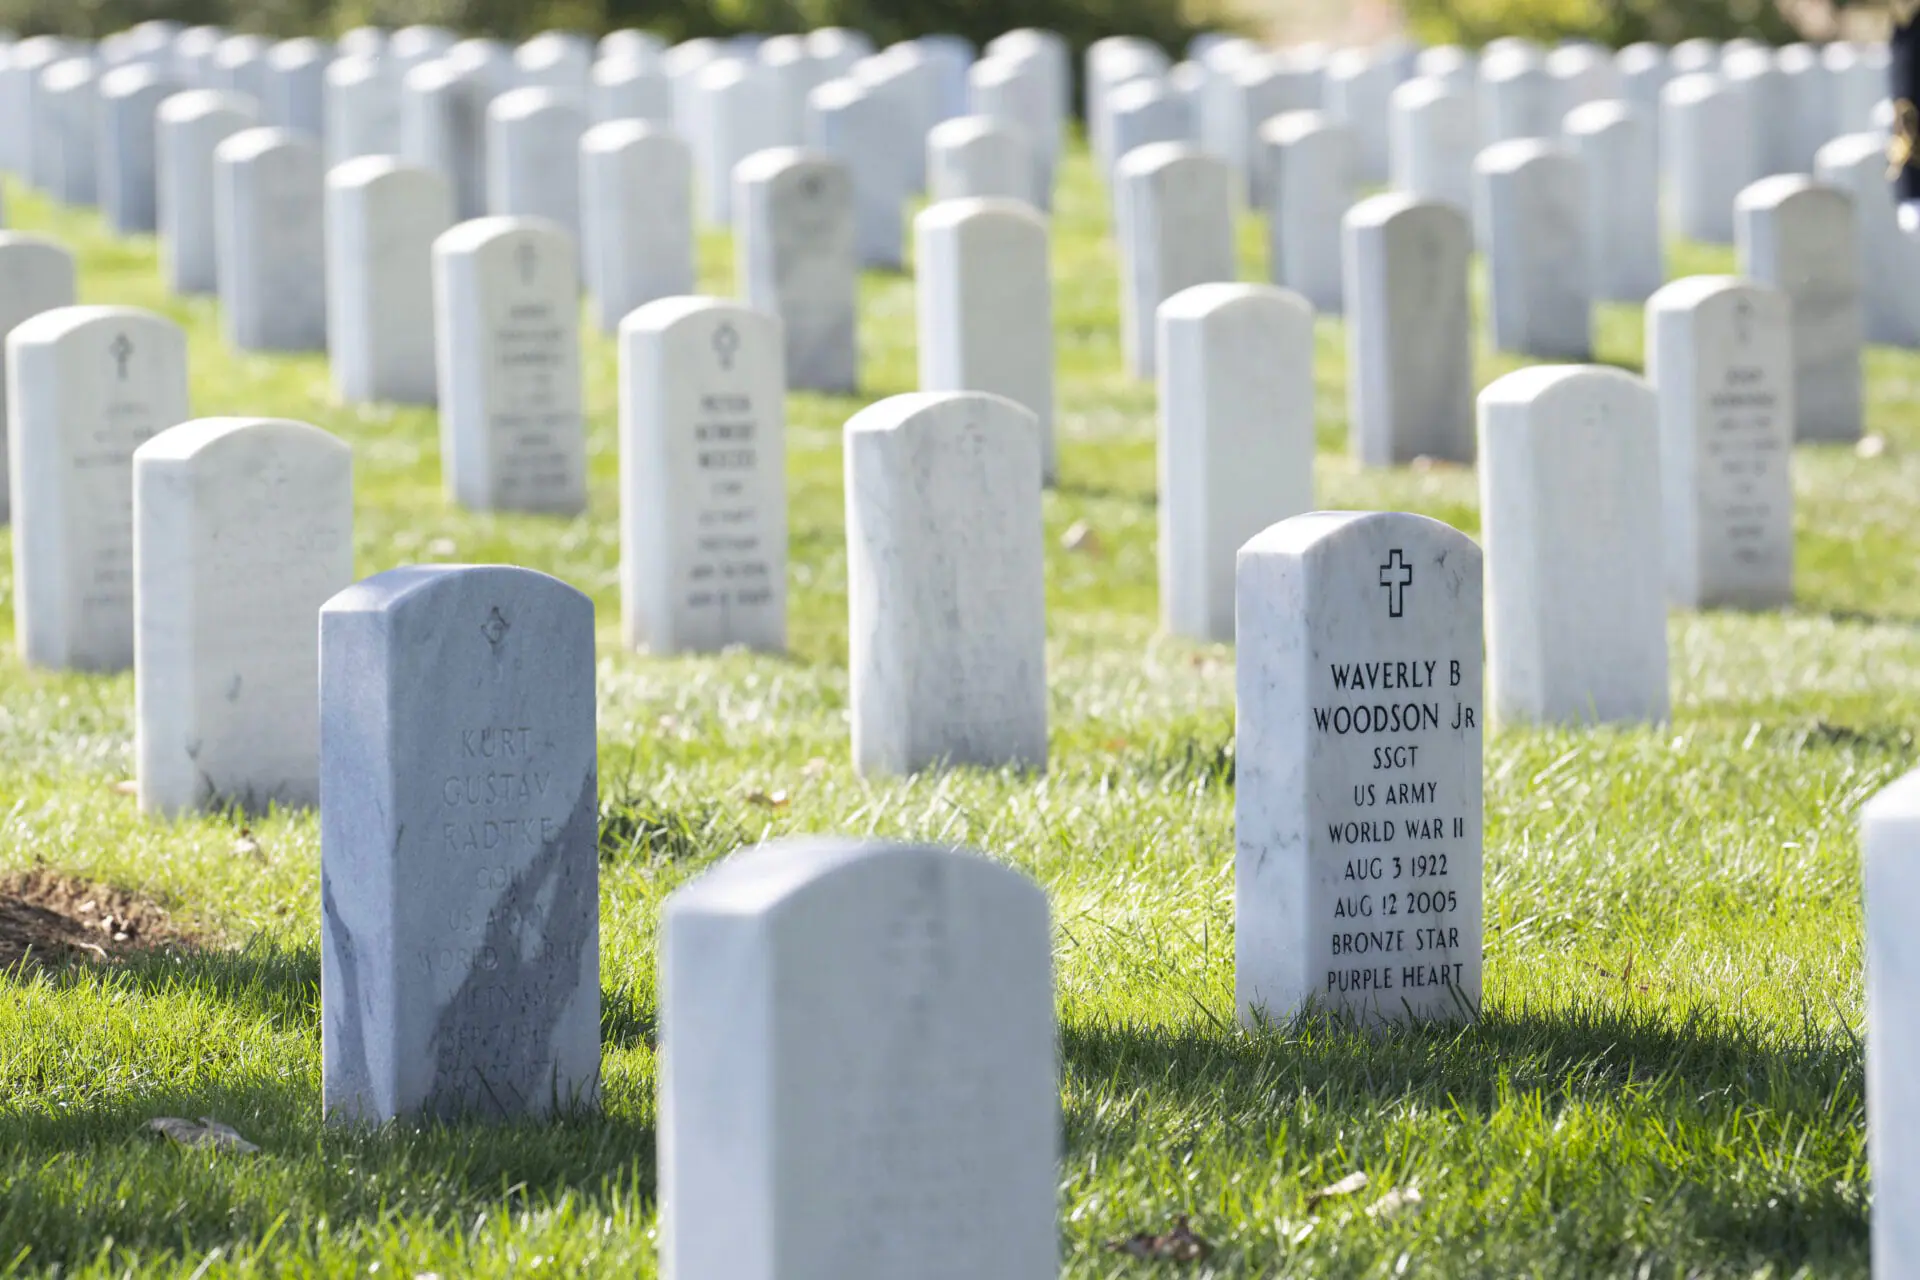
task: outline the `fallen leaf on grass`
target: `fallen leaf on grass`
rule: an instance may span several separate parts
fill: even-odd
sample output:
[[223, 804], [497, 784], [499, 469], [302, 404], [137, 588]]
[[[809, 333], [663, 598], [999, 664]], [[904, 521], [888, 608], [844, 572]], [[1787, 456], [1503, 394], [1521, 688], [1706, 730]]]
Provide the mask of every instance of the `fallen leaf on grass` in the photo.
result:
[[1858, 457], [1865, 459], [1871, 459], [1880, 457], [1886, 452], [1887, 444], [1885, 437], [1875, 434], [1863, 436], [1856, 444], [1855, 451]]
[[788, 804], [790, 797], [785, 790], [776, 791], [770, 794], [759, 790], [754, 790], [748, 794], [747, 799], [749, 803], [769, 808], [783, 808]]
[[1367, 1209], [1367, 1216], [1378, 1219], [1391, 1217], [1402, 1211], [1419, 1205], [1423, 1198], [1417, 1187], [1409, 1185], [1403, 1188], [1393, 1188]]
[[1180, 1262], [1203, 1261], [1212, 1253], [1212, 1246], [1190, 1228], [1188, 1215], [1176, 1215], [1173, 1228], [1164, 1234], [1139, 1233], [1123, 1239], [1107, 1242], [1104, 1249], [1144, 1260]]
[[122, 780], [113, 783], [113, 790], [118, 794], [130, 796], [138, 796], [138, 783], [134, 780]]
[[249, 829], [242, 827], [231, 851], [234, 856], [251, 856], [265, 862], [262, 846]]
[[813, 757], [808, 760], [802, 769], [802, 776], [809, 780], [815, 779], [825, 774], [830, 767], [828, 761], [821, 757]]
[[198, 1123], [183, 1118], [162, 1117], [150, 1120], [145, 1128], [162, 1135], [185, 1147], [208, 1147], [245, 1154], [258, 1152], [260, 1148], [247, 1140], [228, 1125], [208, 1117], [202, 1117]]
[[1312, 1211], [1324, 1200], [1350, 1195], [1365, 1188], [1370, 1180], [1364, 1171], [1356, 1171], [1329, 1185], [1309, 1193], [1306, 1199], [1306, 1209]]
[[1098, 555], [1102, 549], [1101, 539], [1086, 520], [1077, 520], [1062, 535], [1061, 544], [1066, 550], [1086, 553], [1090, 555]]

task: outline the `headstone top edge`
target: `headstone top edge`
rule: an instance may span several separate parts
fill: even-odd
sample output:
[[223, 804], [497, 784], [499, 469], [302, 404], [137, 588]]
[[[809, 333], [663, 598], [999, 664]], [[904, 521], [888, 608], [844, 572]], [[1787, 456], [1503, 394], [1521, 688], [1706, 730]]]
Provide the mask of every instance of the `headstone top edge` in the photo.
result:
[[1136, 147], [1120, 158], [1115, 172], [1122, 178], [1152, 174], [1176, 165], [1216, 167], [1224, 171], [1229, 167], [1224, 162], [1189, 143], [1179, 142], [1155, 142]]
[[1575, 161], [1576, 157], [1559, 140], [1546, 138], [1517, 138], [1491, 144], [1480, 151], [1473, 161], [1474, 171], [1479, 174], [1509, 174], [1524, 166], [1545, 161]]
[[572, 237], [565, 227], [550, 219], [528, 215], [489, 215], [460, 222], [440, 234], [433, 243], [434, 254], [477, 251], [508, 236], [533, 235], [550, 239], [571, 246]]
[[1478, 551], [1476, 540], [1449, 523], [1419, 513], [1399, 511], [1322, 510], [1304, 513], [1275, 522], [1253, 536], [1239, 549], [1238, 558], [1281, 557], [1303, 558], [1331, 541], [1385, 525], [1420, 531], [1426, 535], [1453, 539]]
[[223, 111], [250, 119], [258, 117], [258, 104], [251, 96], [225, 90], [201, 89], [184, 89], [165, 98], [156, 109], [158, 118], [171, 122], [186, 122], [204, 118]]
[[936, 201], [925, 206], [914, 218], [916, 227], [944, 230], [966, 224], [985, 221], [1014, 222], [1044, 235], [1049, 225], [1047, 218], [1024, 200], [1002, 196], [969, 196]]
[[215, 148], [214, 156], [217, 161], [237, 162], [254, 159], [268, 152], [293, 150], [318, 154], [320, 148], [306, 135], [283, 127], [263, 125], [241, 129], [221, 140]]
[[734, 181], [758, 182], [769, 180], [797, 167], [802, 166], [836, 170], [843, 170], [845, 166], [841, 160], [832, 154], [817, 149], [801, 146], [762, 148], [744, 157], [735, 164], [732, 174]]
[[36, 314], [17, 324], [7, 335], [8, 344], [30, 345], [56, 342], [80, 330], [98, 325], [144, 325], [150, 333], [163, 332], [184, 344], [184, 330], [171, 318], [146, 309], [131, 306], [94, 304], [57, 307]]
[[481, 574], [503, 582], [522, 583], [553, 594], [558, 599], [572, 600], [592, 613], [592, 600], [568, 582], [540, 571], [513, 564], [409, 564], [377, 573], [353, 583], [326, 601], [321, 608], [320, 615], [359, 613], [390, 613], [416, 596], [439, 589], [456, 580], [472, 580], [468, 575]]
[[305, 440], [318, 448], [330, 449], [338, 456], [350, 457], [353, 449], [345, 440], [313, 424], [289, 418], [229, 416], [190, 419], [158, 432], [134, 450], [135, 462], [178, 463], [194, 461], [244, 433], [254, 439], [263, 427], [275, 436]]
[[658, 121], [633, 118], [619, 118], [592, 125], [583, 132], [581, 139], [581, 150], [597, 152], [614, 150], [642, 142], [670, 142], [681, 147], [686, 145], [683, 139], [669, 127]]
[[1467, 214], [1450, 202], [1401, 192], [1383, 192], [1355, 201], [1344, 216], [1347, 224], [1358, 227], [1378, 227], [1404, 216], [1413, 215], [1450, 217], [1464, 234], [1468, 229]]
[[797, 837], [760, 843], [738, 850], [668, 897], [667, 915], [761, 916], [773, 912], [843, 870], [888, 859], [911, 859], [917, 862], [969, 868], [974, 875], [988, 874], [1013, 891], [1027, 893], [1045, 909], [1045, 893], [1030, 876], [971, 848], [882, 839], [825, 835]]
[[709, 295], [679, 295], [656, 299], [631, 310], [621, 319], [618, 328], [622, 336], [640, 333], [663, 333], [685, 320], [700, 316], [752, 317], [756, 320], [773, 323], [777, 318], [738, 299]]
[[584, 118], [585, 113], [564, 93], [547, 86], [524, 85], [501, 92], [487, 105], [486, 114], [491, 121], [521, 120], [534, 115], [553, 112], [563, 112]]
[[1701, 275], [1686, 277], [1669, 282], [1650, 296], [1646, 304], [1649, 313], [1687, 310], [1713, 299], [1736, 294], [1774, 299], [1785, 305], [1787, 296], [1779, 289], [1766, 283], [1734, 275]]
[[1200, 319], [1226, 311], [1252, 307], [1271, 311], [1282, 310], [1310, 321], [1314, 318], [1314, 309], [1304, 296], [1293, 290], [1262, 282], [1210, 282], [1187, 287], [1166, 298], [1158, 308], [1158, 316], [1173, 319]]
[[1811, 174], [1773, 174], [1757, 180], [1744, 187], [1736, 196], [1736, 208], [1745, 210], [1776, 206], [1790, 199], [1810, 194], [1823, 199], [1833, 199], [1850, 204], [1852, 199], [1849, 193], [1834, 185], [1822, 182]]
[[1614, 366], [1593, 364], [1562, 364], [1533, 366], [1513, 371], [1495, 380], [1479, 393], [1478, 402], [1483, 405], [1526, 404], [1558, 391], [1565, 386], [1579, 384], [1631, 387], [1649, 396], [1653, 394], [1650, 385], [1643, 378]]
[[1860, 822], [1863, 827], [1886, 823], [1920, 822], [1920, 767], [1903, 774], [1888, 784], [1867, 800], [1860, 809]]
[[898, 394], [875, 402], [858, 411], [846, 421], [844, 431], [847, 436], [893, 432], [909, 426], [928, 413], [951, 408], [955, 413], [964, 408], [975, 413], [1010, 414], [1036, 425], [1037, 420], [1031, 410], [1006, 397], [991, 393], [969, 391], [947, 392], [929, 392], [921, 391]]

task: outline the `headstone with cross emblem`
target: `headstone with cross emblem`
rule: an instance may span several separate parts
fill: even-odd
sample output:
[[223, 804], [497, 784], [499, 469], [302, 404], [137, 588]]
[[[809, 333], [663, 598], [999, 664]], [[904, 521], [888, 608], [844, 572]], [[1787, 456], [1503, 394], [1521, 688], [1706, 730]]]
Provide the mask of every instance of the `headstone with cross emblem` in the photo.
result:
[[1507, 375], [1483, 390], [1479, 399], [1479, 489], [1487, 575], [1487, 653], [1491, 714], [1496, 722], [1568, 724], [1664, 721], [1669, 707], [1667, 615], [1661, 568], [1666, 562], [1661, 511], [1658, 408], [1653, 390], [1640, 378], [1607, 366], [1538, 366]]
[[1137, 378], [1156, 377], [1155, 340], [1157, 307], [1169, 297], [1195, 284], [1233, 281], [1238, 278], [1233, 227], [1233, 173], [1226, 163], [1187, 144], [1162, 143], [1141, 147], [1118, 160], [1116, 168], [1116, 229], [1121, 269], [1122, 345], [1128, 371]]
[[[1040, 886], [1019, 871], [965, 849], [811, 837], [741, 850], [666, 900], [660, 948], [659, 1174], [663, 1271], [679, 1280], [771, 1280], [792, 1275], [861, 1280], [1051, 1280], [1059, 1274], [1058, 1180], [1060, 1109], [1048, 902]], [[741, 1187], [755, 1188], [751, 1208], [743, 1213]]]
[[919, 387], [928, 392], [979, 391], [1006, 397], [1030, 411], [1037, 423], [1045, 483], [1054, 483], [1058, 470], [1054, 424], [1055, 388], [1051, 257], [1047, 220], [1026, 202], [1002, 199], [943, 200], [923, 210], [915, 219]]
[[864, 775], [909, 773], [943, 765], [1046, 767], [1048, 714], [1041, 453], [1031, 412], [1001, 397], [978, 393], [920, 393], [883, 399], [848, 420], [845, 433], [852, 739], [855, 768]]
[[626, 642], [658, 654], [716, 650], [735, 644], [778, 653], [786, 647], [787, 545], [784, 394], [779, 323], [774, 317], [731, 301], [694, 297], [660, 299], [633, 312], [620, 325], [621, 583]]
[[1541, 139], [1521, 139], [1488, 147], [1475, 160], [1477, 199], [1487, 218], [1488, 321], [1493, 345], [1498, 350], [1545, 357], [1586, 360], [1592, 353], [1592, 295], [1585, 165], [1578, 156], [1560, 144]]
[[[76, 270], [73, 255], [62, 245], [40, 236], [0, 231], [0, 342], [19, 324], [41, 312], [73, 304], [76, 297]], [[9, 494], [9, 445], [8, 370], [0, 360], [0, 525], [8, 522], [11, 509]]]
[[435, 324], [432, 284], [432, 245], [454, 222], [450, 186], [442, 174], [385, 156], [365, 156], [339, 164], [327, 173], [325, 199], [328, 351], [335, 390], [344, 402], [433, 403], [436, 395]]
[[539, 217], [556, 224], [577, 242], [580, 232], [580, 141], [588, 125], [584, 109], [577, 100], [550, 88], [521, 88], [499, 95], [487, 108], [486, 142], [487, 212], [494, 216]]
[[323, 1104], [332, 1122], [380, 1123], [399, 1118], [544, 1118], [597, 1105], [600, 1046], [594, 606], [586, 596], [552, 577], [513, 566], [435, 566], [397, 568], [356, 583], [328, 601], [319, 613]]
[[157, 204], [161, 262], [168, 289], [175, 294], [211, 294], [217, 289], [217, 266], [214, 203], [214, 151], [228, 137], [258, 123], [259, 105], [242, 95], [195, 89], [165, 98], [156, 112]]
[[157, 229], [155, 128], [158, 106], [179, 88], [166, 69], [142, 63], [113, 68], [99, 78], [100, 108], [98, 145], [99, 193], [102, 212], [112, 229], [121, 236], [153, 232]]
[[14, 600], [17, 642], [24, 661], [36, 666], [102, 671], [121, 670], [134, 664], [134, 561], [132, 454], [147, 439], [189, 418], [186, 340], [180, 328], [168, 319], [132, 307], [67, 307], [45, 312], [15, 327], [7, 339], [8, 393], [14, 524]]
[[1793, 600], [1793, 363], [1788, 299], [1777, 290], [1732, 277], [1687, 277], [1664, 287], [1647, 303], [1647, 376], [1658, 396], [1668, 603], [1680, 608], [1775, 608]]
[[281, 128], [246, 129], [222, 141], [214, 152], [214, 192], [218, 294], [221, 302], [223, 327], [230, 345], [241, 351], [325, 351], [327, 344], [323, 159], [317, 143]]
[[1797, 440], [1855, 441], [1863, 433], [1862, 307], [1858, 235], [1852, 201], [1846, 193], [1801, 175], [1780, 175], [1757, 182], [1742, 192], [1736, 206], [1736, 238], [1740, 275], [1783, 291], [1789, 301], [1793, 371], [1793, 433]]
[[317, 614], [322, 604], [353, 581], [351, 451], [345, 443], [312, 425], [277, 419], [213, 418], [181, 423], [147, 441], [133, 453], [136, 764], [141, 809], [169, 816], [233, 804], [257, 814], [272, 806], [308, 806], [317, 802], [319, 777]]
[[581, 140], [583, 261], [591, 311], [601, 332], [613, 333], [627, 313], [656, 299], [688, 295], [695, 291], [695, 236], [692, 217], [693, 185], [691, 152], [686, 144], [664, 124], [625, 119], [593, 126]]
[[1752, 126], [1739, 93], [1716, 75], [1700, 73], [1678, 76], [1663, 88], [1659, 131], [1663, 165], [1663, 195], [1673, 234], [1712, 245], [1733, 243], [1733, 203], [1751, 177]]
[[854, 177], [846, 164], [826, 154], [799, 149], [770, 149], [748, 158], [735, 171], [739, 215], [735, 246], [737, 279], [748, 304], [781, 320], [787, 385], [790, 389], [850, 394], [857, 388], [857, 301], [858, 267]]
[[438, 385], [444, 474], [449, 495], [466, 507], [576, 514], [586, 506], [585, 447], [578, 326], [579, 309], [574, 243], [553, 223], [531, 218], [482, 218], [458, 224], [433, 243]]
[[1450, 204], [1398, 194], [1383, 194], [1363, 200], [1348, 212], [1343, 229], [1343, 270], [1346, 276], [1349, 443], [1353, 456], [1364, 466], [1400, 465], [1424, 457], [1470, 464], [1474, 458], [1472, 339], [1468, 276], [1473, 234], [1464, 213]]
[[1366, 1022], [1470, 1018], [1480, 1002], [1482, 937], [1482, 559], [1471, 538], [1424, 516], [1390, 512], [1315, 512], [1284, 520], [1254, 537], [1239, 551], [1235, 901], [1236, 1003], [1242, 1022], [1252, 1027], [1313, 1009]]
[[1229, 644], [1235, 637], [1235, 563], [1240, 546], [1269, 525], [1312, 509], [1314, 445], [1313, 310], [1300, 295], [1265, 284], [1208, 284], [1182, 291], [1160, 306], [1158, 545], [1162, 628], [1171, 634]]

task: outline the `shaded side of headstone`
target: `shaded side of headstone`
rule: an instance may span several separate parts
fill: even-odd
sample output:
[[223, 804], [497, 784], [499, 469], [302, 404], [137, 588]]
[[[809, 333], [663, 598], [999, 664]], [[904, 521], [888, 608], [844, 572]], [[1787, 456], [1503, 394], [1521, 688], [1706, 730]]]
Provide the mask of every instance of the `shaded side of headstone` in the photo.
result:
[[1044, 553], [1039, 442], [1031, 413], [1007, 400], [979, 393], [921, 394], [890, 397], [856, 414], [846, 425], [845, 456], [848, 553], [850, 695], [854, 765], [863, 775], [910, 773], [940, 764], [1045, 768], [1047, 749]]
[[1653, 391], [1641, 379], [1613, 368], [1543, 365], [1506, 375], [1481, 392], [1479, 400], [1479, 482], [1487, 580], [1487, 656], [1490, 704], [1495, 722], [1568, 724], [1663, 721], [1669, 705], [1666, 608], [1659, 565], [1665, 564], [1659, 485], [1658, 409]]
[[[63, 246], [49, 239], [24, 233], [0, 232], [0, 343], [17, 325], [42, 312], [71, 305], [76, 301], [77, 275], [73, 255]], [[7, 524], [12, 506], [10, 477], [14, 469], [8, 460], [10, 450], [9, 383], [4, 361], [0, 361], [0, 524]]]
[[320, 612], [323, 1095], [325, 1113], [334, 1122], [378, 1123], [400, 1118], [540, 1118], [597, 1104], [600, 1047], [596, 745], [592, 603], [569, 585], [529, 570], [502, 566], [430, 566], [395, 569], [362, 581], [331, 599]]
[[1171, 634], [1227, 644], [1234, 639], [1234, 564], [1240, 546], [1270, 524], [1312, 509], [1314, 440], [1313, 311], [1301, 296], [1265, 284], [1208, 284], [1186, 289], [1163, 303], [1159, 311], [1158, 561], [1162, 627]]
[[487, 214], [486, 111], [495, 94], [485, 70], [461, 67], [445, 59], [416, 66], [405, 77], [401, 92], [402, 152], [409, 162], [439, 172], [449, 182], [456, 220], [467, 220]]
[[1227, 164], [1188, 145], [1168, 143], [1139, 148], [1120, 160], [1116, 177], [1116, 237], [1120, 244], [1122, 344], [1128, 371], [1137, 378], [1155, 377], [1155, 314], [1167, 297], [1196, 284], [1234, 281], [1237, 276], [1233, 223], [1232, 173]]
[[133, 456], [136, 769], [141, 809], [170, 816], [230, 803], [257, 814], [272, 805], [308, 806], [318, 800], [319, 768], [317, 615], [322, 604], [353, 581], [351, 450], [344, 442], [308, 424], [276, 419], [199, 419], [168, 428], [136, 449]]
[[228, 343], [242, 351], [318, 351], [326, 349], [326, 288], [323, 160], [317, 143], [282, 129], [259, 128], [240, 131], [218, 144], [214, 159], [214, 193], [218, 290]]
[[1339, 315], [1345, 310], [1340, 249], [1342, 219], [1352, 204], [1356, 187], [1358, 141], [1350, 128], [1317, 112], [1294, 112], [1273, 118], [1260, 127], [1260, 145], [1266, 155], [1270, 275], [1273, 282], [1298, 292], [1320, 313]]
[[781, 320], [787, 385], [791, 389], [851, 394], [858, 385], [858, 267], [855, 180], [845, 164], [827, 154], [796, 149], [773, 149], [748, 158], [736, 169], [737, 196], [736, 275], [748, 304]]
[[665, 126], [634, 120], [620, 120], [591, 127], [581, 138], [581, 211], [585, 281], [595, 322], [602, 332], [613, 332], [628, 313], [656, 299], [692, 294], [695, 287], [695, 236], [692, 213], [693, 191], [692, 158], [688, 146]]
[[1059, 1093], [1047, 901], [1030, 878], [965, 850], [813, 837], [743, 849], [666, 901], [660, 950], [662, 1267], [679, 1280], [775, 1280], [790, 1275], [933, 1280], [1049, 1280], [1058, 1274]]
[[716, 651], [732, 644], [778, 653], [786, 648], [787, 521], [786, 517], [784, 380], [779, 320], [734, 301], [678, 296], [651, 303], [627, 315], [620, 325], [621, 578], [624, 634], [630, 646], [661, 654]]
[[343, 401], [432, 404], [437, 394], [432, 264], [432, 244], [454, 221], [448, 184], [440, 174], [384, 156], [367, 156], [341, 163], [327, 174], [325, 195], [328, 351], [335, 390]]
[[1316, 512], [1277, 523], [1247, 543], [1238, 558], [1235, 916], [1236, 1004], [1241, 1022], [1252, 1028], [1314, 1009], [1367, 1023], [1471, 1019], [1480, 1004], [1483, 936], [1482, 558], [1472, 540], [1441, 522], [1401, 512]]
[[134, 662], [133, 452], [142, 442], [188, 418], [186, 339], [177, 325], [157, 315], [125, 307], [65, 307], [43, 313], [15, 327], [7, 339], [16, 637], [22, 659], [33, 666], [98, 671], [123, 670]]

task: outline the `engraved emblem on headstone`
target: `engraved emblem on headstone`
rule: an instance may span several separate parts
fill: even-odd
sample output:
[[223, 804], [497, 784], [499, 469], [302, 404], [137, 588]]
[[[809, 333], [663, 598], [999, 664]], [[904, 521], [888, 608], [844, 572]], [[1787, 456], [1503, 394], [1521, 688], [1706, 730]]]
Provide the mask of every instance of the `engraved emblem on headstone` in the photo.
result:
[[1379, 582], [1388, 592], [1389, 617], [1398, 618], [1403, 616], [1404, 590], [1413, 583], [1413, 565], [1406, 561], [1400, 548], [1394, 548], [1390, 552], [1387, 562], [1380, 567]]
[[490, 612], [487, 619], [481, 626], [480, 630], [492, 646], [497, 647], [510, 629], [510, 625], [496, 606]]
[[1736, 303], [1733, 316], [1737, 343], [1744, 347], [1750, 345], [1753, 337], [1754, 317], [1753, 303], [1742, 297]]
[[532, 284], [538, 264], [538, 252], [532, 243], [523, 240], [515, 250], [516, 261], [523, 284]]
[[816, 199], [820, 196], [823, 184], [821, 179], [817, 174], [809, 173], [802, 178], [799, 185], [802, 195], [809, 201]]
[[712, 341], [713, 348], [723, 371], [731, 371], [741, 342], [739, 333], [731, 322], [724, 322], [715, 329]]
[[118, 380], [125, 381], [128, 377], [128, 363], [134, 349], [132, 342], [124, 332], [114, 338], [108, 349], [116, 364]]

